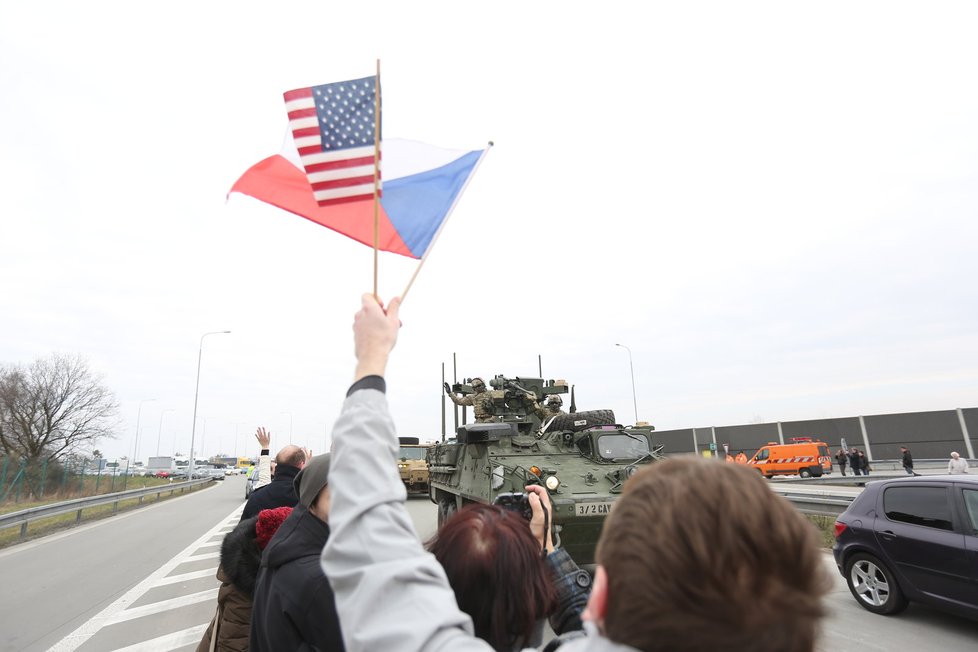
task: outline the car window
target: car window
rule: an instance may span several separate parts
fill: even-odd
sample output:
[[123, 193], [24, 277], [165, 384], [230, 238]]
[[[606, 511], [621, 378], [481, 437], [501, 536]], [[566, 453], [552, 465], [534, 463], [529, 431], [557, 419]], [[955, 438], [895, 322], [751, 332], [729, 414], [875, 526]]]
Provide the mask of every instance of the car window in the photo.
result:
[[884, 513], [890, 520], [902, 522], [945, 530], [952, 530], [951, 509], [947, 490], [942, 487], [892, 487], [886, 489], [883, 498]]
[[757, 453], [756, 458], [757, 461], [767, 460], [769, 456], [769, 449], [763, 449]]
[[973, 531], [978, 531], [978, 490], [971, 490], [965, 489], [963, 493], [967, 512], [970, 520], [970, 526]]
[[618, 459], [636, 459], [649, 454], [648, 441], [646, 437], [622, 433], [624, 434], [602, 435], [597, 438], [597, 444], [600, 455], [605, 459], [611, 460]]
[[409, 459], [416, 460], [421, 460], [425, 459], [425, 448], [414, 448], [400, 447], [398, 455], [400, 459], [405, 460]]

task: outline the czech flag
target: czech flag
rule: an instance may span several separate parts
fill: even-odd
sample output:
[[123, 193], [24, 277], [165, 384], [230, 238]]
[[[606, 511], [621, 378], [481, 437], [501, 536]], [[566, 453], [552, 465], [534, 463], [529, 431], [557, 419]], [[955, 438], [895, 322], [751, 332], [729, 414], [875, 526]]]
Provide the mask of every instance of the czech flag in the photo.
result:
[[[383, 144], [383, 195], [380, 199], [378, 249], [418, 259], [422, 258], [454, 206], [482, 157], [488, 149], [468, 151], [445, 149], [410, 140], [384, 139]], [[286, 147], [281, 154], [264, 159], [247, 170], [228, 191], [248, 195], [329, 228], [368, 246], [373, 246], [374, 204], [373, 197], [324, 206], [319, 206], [291, 138], [286, 138]]]

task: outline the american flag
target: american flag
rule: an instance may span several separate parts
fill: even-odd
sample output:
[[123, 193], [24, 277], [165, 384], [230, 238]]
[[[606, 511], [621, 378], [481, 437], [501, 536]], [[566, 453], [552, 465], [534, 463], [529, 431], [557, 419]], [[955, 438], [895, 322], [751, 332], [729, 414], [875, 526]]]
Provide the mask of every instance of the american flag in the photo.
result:
[[[375, 142], [379, 134], [375, 134], [377, 103], [376, 98], [376, 76], [338, 82], [289, 91], [284, 96], [294, 141], [316, 200], [320, 206], [372, 198], [374, 193]], [[380, 197], [380, 172], [378, 159], [377, 190]]]

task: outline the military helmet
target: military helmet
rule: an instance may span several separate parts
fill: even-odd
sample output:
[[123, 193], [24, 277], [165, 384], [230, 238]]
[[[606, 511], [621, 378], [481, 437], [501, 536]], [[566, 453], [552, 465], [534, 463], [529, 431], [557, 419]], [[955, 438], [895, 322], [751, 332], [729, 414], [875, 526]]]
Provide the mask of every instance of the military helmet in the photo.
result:
[[484, 389], [485, 385], [484, 381], [481, 378], [477, 377], [470, 380], [470, 384], [472, 388], [477, 390], [480, 386]]
[[562, 406], [562, 398], [558, 395], [554, 394], [549, 396], [546, 401], [546, 406], [558, 407]]

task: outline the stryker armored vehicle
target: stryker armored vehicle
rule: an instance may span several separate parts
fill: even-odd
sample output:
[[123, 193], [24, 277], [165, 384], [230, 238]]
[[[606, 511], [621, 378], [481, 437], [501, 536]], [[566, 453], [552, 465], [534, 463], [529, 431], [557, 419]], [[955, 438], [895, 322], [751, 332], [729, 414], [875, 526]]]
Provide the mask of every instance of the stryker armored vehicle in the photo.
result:
[[400, 476], [408, 493], [428, 493], [429, 487], [429, 477], [428, 464], [426, 460], [426, 455], [429, 445], [421, 445], [418, 437], [399, 437], [398, 467]]
[[[432, 446], [428, 451], [430, 499], [438, 505], [439, 525], [460, 507], [471, 502], [492, 503], [499, 494], [524, 491], [526, 485], [537, 484], [547, 488], [554, 507], [552, 517], [556, 543], [565, 548], [578, 564], [593, 564], [595, 547], [605, 516], [610, 513], [625, 481], [642, 466], [662, 457], [662, 447], [654, 442], [652, 425], [640, 424], [627, 427], [617, 424], [611, 410], [575, 411], [572, 397], [570, 414], [563, 413], [547, 418], [540, 407], [550, 395], [568, 393], [566, 382], [531, 378], [508, 378], [498, 375], [490, 381], [485, 406], [492, 420], [459, 425], [454, 439]], [[452, 388], [456, 393], [474, 394], [471, 385], [457, 383]]]

